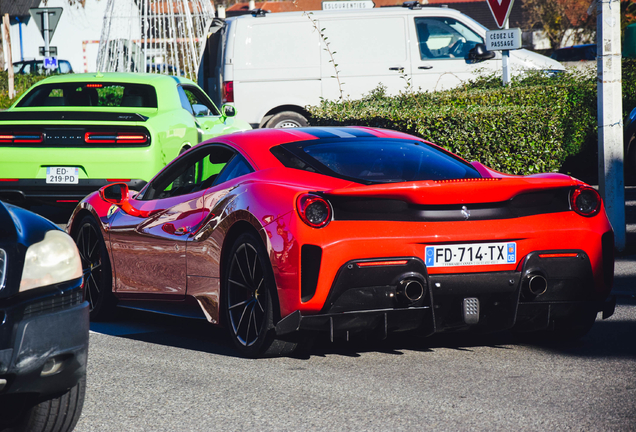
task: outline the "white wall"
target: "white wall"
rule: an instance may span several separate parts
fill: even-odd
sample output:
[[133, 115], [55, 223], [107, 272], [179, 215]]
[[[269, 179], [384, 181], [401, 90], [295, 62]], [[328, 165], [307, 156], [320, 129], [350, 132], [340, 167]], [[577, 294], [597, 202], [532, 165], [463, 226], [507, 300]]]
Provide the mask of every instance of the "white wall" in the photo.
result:
[[[69, 6], [68, 0], [48, 0], [47, 7], [60, 7], [64, 9], [55, 32], [50, 42], [50, 46], [56, 46], [58, 50], [58, 60], [69, 60], [75, 72], [96, 72], [97, 48], [101, 33], [103, 20], [108, 0], [86, 0], [84, 8], [79, 5]], [[37, 27], [35, 20], [30, 18], [27, 25], [22, 24], [23, 53], [24, 59], [43, 58], [39, 53], [39, 47], [44, 45], [44, 41]], [[14, 62], [20, 60], [20, 41], [18, 25], [11, 25], [12, 58]]]

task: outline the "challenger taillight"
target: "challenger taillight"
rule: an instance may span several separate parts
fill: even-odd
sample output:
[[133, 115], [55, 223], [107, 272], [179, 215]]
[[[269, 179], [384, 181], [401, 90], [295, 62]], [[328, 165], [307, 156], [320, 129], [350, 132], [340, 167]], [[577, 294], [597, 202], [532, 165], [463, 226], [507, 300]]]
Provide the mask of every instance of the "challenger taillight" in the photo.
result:
[[222, 101], [223, 103], [230, 102], [234, 102], [234, 96], [233, 81], [225, 81], [223, 84]]
[[572, 192], [570, 199], [572, 209], [578, 214], [582, 216], [589, 217], [593, 216], [599, 213], [601, 205], [601, 198], [598, 192], [594, 189], [588, 186], [580, 186]]
[[17, 132], [13, 133], [0, 133], [0, 143], [43, 143], [44, 138], [42, 133], [32, 132]]
[[85, 142], [89, 144], [146, 144], [148, 141], [148, 137], [145, 133], [111, 132], [87, 132], [85, 135]]
[[331, 220], [332, 212], [330, 204], [323, 198], [317, 195], [309, 194], [299, 195], [297, 202], [297, 210], [301, 220], [311, 227], [316, 228], [322, 228], [329, 224]]

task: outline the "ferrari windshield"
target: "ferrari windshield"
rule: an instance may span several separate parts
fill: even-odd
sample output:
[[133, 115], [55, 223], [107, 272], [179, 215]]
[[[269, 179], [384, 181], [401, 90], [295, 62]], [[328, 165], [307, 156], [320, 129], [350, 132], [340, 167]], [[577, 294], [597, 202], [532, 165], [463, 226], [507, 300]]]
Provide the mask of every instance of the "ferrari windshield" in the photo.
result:
[[143, 84], [117, 83], [65, 82], [67, 83], [47, 84], [39, 85], [34, 88], [18, 103], [17, 107], [43, 107], [47, 106], [86, 107], [94, 106], [101, 107], [134, 107], [157, 108], [157, 97], [154, 87]]
[[306, 142], [285, 144], [272, 149], [272, 153], [286, 166], [370, 184], [375, 183], [391, 183], [430, 180], [441, 180], [475, 178], [481, 177], [477, 170], [469, 164], [453, 155], [433, 146], [421, 142], [396, 139], [360, 139], [350, 141], [342, 140], [327, 142], [321, 139], [319, 143]]

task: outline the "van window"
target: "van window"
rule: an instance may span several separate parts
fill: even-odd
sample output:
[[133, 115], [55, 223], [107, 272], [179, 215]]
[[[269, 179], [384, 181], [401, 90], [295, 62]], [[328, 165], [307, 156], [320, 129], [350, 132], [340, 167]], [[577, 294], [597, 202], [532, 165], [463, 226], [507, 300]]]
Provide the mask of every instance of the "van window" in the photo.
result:
[[465, 58], [470, 50], [478, 43], [484, 43], [483, 39], [477, 34], [462, 23], [452, 18], [443, 18], [415, 18], [416, 28], [421, 58], [422, 60], [435, 59], [442, 59]]

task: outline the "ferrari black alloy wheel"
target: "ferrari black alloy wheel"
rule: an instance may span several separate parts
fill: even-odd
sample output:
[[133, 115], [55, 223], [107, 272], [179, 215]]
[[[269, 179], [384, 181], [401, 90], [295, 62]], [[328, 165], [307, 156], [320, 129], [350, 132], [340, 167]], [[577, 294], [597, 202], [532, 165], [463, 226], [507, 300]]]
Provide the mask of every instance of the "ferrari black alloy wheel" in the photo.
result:
[[276, 340], [274, 332], [274, 324], [275, 314], [273, 304], [275, 298], [275, 284], [272, 270], [264, 248], [257, 237], [250, 233], [245, 233], [238, 238], [231, 250], [225, 267], [224, 286], [224, 308], [226, 323], [233, 341], [238, 350], [247, 357], [275, 356], [289, 354], [295, 349], [296, 344], [288, 341]]
[[91, 321], [103, 321], [113, 318], [116, 300], [112, 293], [112, 276], [110, 263], [105, 244], [97, 223], [92, 216], [87, 216], [81, 220], [78, 230], [73, 235], [78, 248], [82, 262], [84, 281], [85, 298], [89, 303]]

